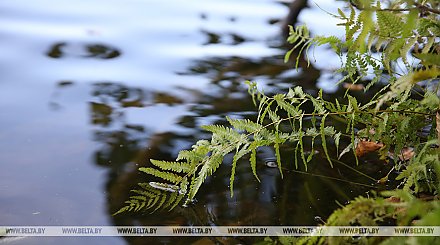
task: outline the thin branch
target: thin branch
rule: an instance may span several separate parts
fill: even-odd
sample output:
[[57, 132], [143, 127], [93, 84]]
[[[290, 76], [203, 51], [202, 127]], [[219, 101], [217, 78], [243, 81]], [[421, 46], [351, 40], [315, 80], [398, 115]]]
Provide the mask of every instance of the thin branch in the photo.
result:
[[409, 8], [388, 8], [380, 9], [372, 7], [373, 8], [364, 8], [356, 4], [352, 1], [349, 1], [351, 5], [360, 10], [364, 10], [383, 11], [388, 11], [399, 12], [410, 11], [416, 9], [420, 10], [421, 11], [425, 11], [437, 14], [440, 14], [440, 10], [434, 9], [426, 5], [423, 5], [415, 2], [414, 5], [417, 7]]
[[392, 9], [388, 8], [382, 9], [378, 9], [372, 8], [372, 10], [379, 11], [386, 11], [399, 12], [410, 11], [414, 9], [418, 9], [416, 8], [402, 8]]
[[440, 10], [431, 8], [426, 5], [422, 5], [418, 3], [414, 3], [419, 9], [434, 13], [439, 14], [440, 14]]

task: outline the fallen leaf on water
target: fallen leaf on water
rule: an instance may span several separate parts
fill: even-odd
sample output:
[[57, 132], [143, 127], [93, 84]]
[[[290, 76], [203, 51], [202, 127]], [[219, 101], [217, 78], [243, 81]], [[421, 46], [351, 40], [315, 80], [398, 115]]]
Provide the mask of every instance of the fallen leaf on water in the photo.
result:
[[360, 91], [364, 89], [366, 87], [362, 84], [357, 84], [347, 83], [343, 83], [342, 87], [343, 86], [346, 89], [353, 91]]
[[379, 142], [379, 143], [369, 141], [365, 140], [360, 140], [362, 141], [359, 141], [356, 147], [356, 156], [360, 157], [368, 153], [376, 151], [384, 146], [384, 144]]

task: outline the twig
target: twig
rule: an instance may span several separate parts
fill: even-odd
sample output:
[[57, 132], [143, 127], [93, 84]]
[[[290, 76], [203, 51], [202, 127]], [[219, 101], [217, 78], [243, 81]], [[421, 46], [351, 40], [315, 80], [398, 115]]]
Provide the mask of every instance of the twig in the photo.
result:
[[350, 4], [360, 10], [365, 10], [384, 11], [390, 11], [399, 12], [410, 11], [416, 9], [423, 11], [426, 11], [437, 14], [440, 14], [440, 10], [434, 9], [426, 5], [423, 5], [418, 3], [414, 3], [414, 5], [417, 7], [409, 8], [388, 8], [380, 9], [372, 7], [373, 8], [364, 8], [358, 5], [351, 0], [349, 0]]

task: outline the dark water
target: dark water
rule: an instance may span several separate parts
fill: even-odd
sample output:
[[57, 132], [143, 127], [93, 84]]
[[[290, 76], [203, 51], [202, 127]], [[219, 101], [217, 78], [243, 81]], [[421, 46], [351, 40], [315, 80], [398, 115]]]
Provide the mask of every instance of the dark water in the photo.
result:
[[[246, 91], [245, 80], [257, 81], [267, 93], [282, 92], [291, 86], [302, 85], [307, 92], [316, 93], [318, 88], [323, 88], [329, 98], [343, 96], [344, 92], [336, 86], [331, 71], [338, 66], [337, 60], [325, 47], [314, 51], [319, 64], [295, 71], [292, 64], [284, 64], [280, 20], [287, 16], [288, 8], [279, 2], [268, 0], [162, 1], [156, 0], [100, 1], [1, 0], [0, 8], [0, 225], [223, 225], [316, 225], [342, 203], [370, 189], [363, 186], [337, 180], [297, 173], [286, 173], [282, 181], [277, 169], [268, 168], [261, 162], [258, 168], [261, 184], [254, 179], [245, 160], [237, 168], [234, 197], [230, 199], [228, 161], [203, 187], [197, 196], [198, 202], [190, 207], [169, 212], [145, 213], [128, 213], [116, 216], [110, 215], [121, 208], [138, 182], [148, 181], [148, 176], [137, 171], [138, 167], [149, 165], [149, 159], [174, 160], [179, 150], [189, 148], [196, 140], [209, 137], [198, 126], [213, 123], [225, 123], [224, 116], [253, 117], [256, 109]], [[124, 244], [212, 242], [201, 238], [90, 238], [28, 238], [8, 240], [8, 244], [75, 244], [86, 242], [96, 244]], [[372, 181], [341, 165], [331, 169], [318, 151], [316, 160], [309, 166], [309, 172], [370, 185]], [[312, 3], [311, 8], [301, 12], [300, 21], [310, 24], [314, 31], [323, 34], [339, 31], [329, 28], [335, 23]], [[362, 160], [359, 170], [385, 175], [382, 165], [371, 166]], [[292, 163], [293, 152], [286, 147], [283, 151], [286, 168]], [[338, 5], [331, 1], [316, 1], [330, 12]], [[251, 240], [231, 239], [221, 240], [232, 244]], [[352, 158], [346, 158], [343, 162], [355, 166]]]

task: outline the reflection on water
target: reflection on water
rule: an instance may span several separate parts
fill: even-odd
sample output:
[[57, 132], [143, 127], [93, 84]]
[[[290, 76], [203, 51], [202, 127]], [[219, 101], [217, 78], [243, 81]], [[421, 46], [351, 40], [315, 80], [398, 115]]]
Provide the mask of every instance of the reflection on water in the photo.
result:
[[[238, 164], [233, 199], [229, 192], [230, 155], [212, 178], [208, 179], [197, 196], [197, 202], [187, 208], [178, 208], [173, 211], [126, 213], [114, 216], [140, 182], [150, 182], [149, 176], [138, 171], [139, 167], [150, 166], [149, 159], [174, 160], [179, 150], [188, 149], [196, 140], [210, 138], [199, 126], [212, 123], [225, 124], [225, 116], [237, 118], [256, 118], [256, 109], [246, 91], [245, 80], [255, 80], [267, 93], [284, 92], [289, 86], [301, 85], [307, 92], [316, 93], [319, 80], [338, 80], [330, 75], [331, 67], [322, 68], [308, 64], [301, 57], [298, 70], [292, 69], [293, 63], [283, 64], [284, 45], [281, 36], [281, 21], [288, 13], [288, 7], [275, 1], [190, 1], [129, 1], [81, 1], [67, 10], [65, 0], [53, 4], [46, 0], [29, 2], [19, 1], [0, 3], [0, 9], [9, 14], [1, 15], [0, 44], [2, 70], [0, 88], [0, 165], [4, 171], [0, 171], [0, 225], [315, 225], [321, 222], [316, 216], [325, 219], [334, 208], [368, 189], [364, 186], [322, 177], [330, 177], [367, 184], [372, 182], [340, 164], [331, 169], [318, 148], [316, 153], [316, 160], [309, 165], [309, 172], [320, 176], [287, 171], [293, 169], [294, 155], [289, 147], [281, 148], [286, 169], [282, 180], [277, 168], [272, 168], [264, 160], [269, 158], [261, 151], [257, 170], [261, 183], [253, 176], [246, 158]], [[95, 240], [97, 244], [187, 243], [197, 241], [201, 243], [249, 243], [253, 238], [157, 238], [132, 237]], [[381, 177], [387, 173], [388, 167], [382, 164], [366, 164], [357, 167], [363, 172]], [[80, 244], [85, 240], [51, 238], [44, 242], [50, 244]], [[343, 97], [345, 90], [339, 89], [326, 97]], [[354, 166], [354, 160], [347, 156], [341, 160]], [[28, 244], [41, 244], [41, 240], [29, 239]], [[316, 11], [315, 7], [306, 11]]]
[[73, 56], [88, 58], [107, 59], [111, 59], [120, 56], [120, 51], [116, 49], [103, 44], [71, 44], [63, 42], [53, 44], [47, 54], [50, 58], [59, 58]]

